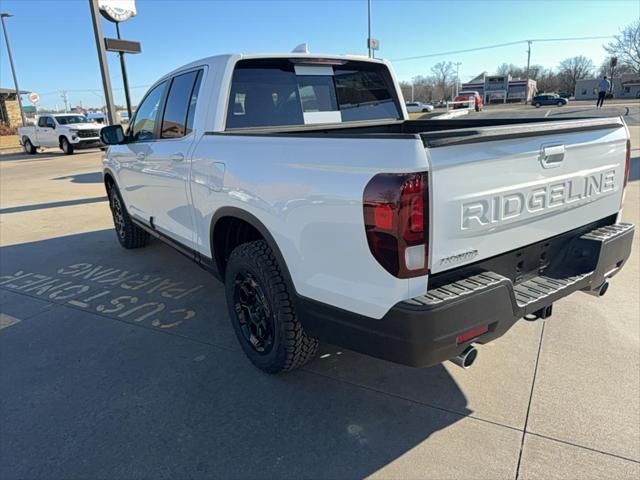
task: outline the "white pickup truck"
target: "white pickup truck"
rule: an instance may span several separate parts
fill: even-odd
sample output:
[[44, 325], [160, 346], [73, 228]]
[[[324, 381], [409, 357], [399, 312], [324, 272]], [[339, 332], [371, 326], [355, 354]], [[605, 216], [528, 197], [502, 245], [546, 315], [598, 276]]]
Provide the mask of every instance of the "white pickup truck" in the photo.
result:
[[102, 126], [91, 122], [82, 114], [51, 114], [39, 116], [36, 126], [19, 127], [18, 132], [19, 140], [26, 153], [35, 154], [40, 147], [60, 147], [65, 154], [73, 154], [76, 149], [101, 147], [100, 132]]
[[162, 239], [224, 281], [229, 315], [242, 348], [255, 366], [272, 373], [300, 367], [313, 357], [319, 340], [407, 365], [428, 366], [450, 359], [463, 367], [471, 366], [477, 354], [474, 343], [485, 343], [500, 337], [519, 319], [549, 318], [553, 302], [578, 290], [601, 296], [630, 254], [634, 225], [619, 222], [630, 161], [629, 132], [621, 118], [567, 119], [409, 120], [399, 86], [388, 62], [353, 56], [299, 55], [222, 55], [196, 61], [162, 77], [144, 97], [126, 133], [119, 124], [102, 129], [102, 141], [110, 146], [104, 160], [104, 178], [119, 242], [126, 248], [143, 247], [152, 236]]

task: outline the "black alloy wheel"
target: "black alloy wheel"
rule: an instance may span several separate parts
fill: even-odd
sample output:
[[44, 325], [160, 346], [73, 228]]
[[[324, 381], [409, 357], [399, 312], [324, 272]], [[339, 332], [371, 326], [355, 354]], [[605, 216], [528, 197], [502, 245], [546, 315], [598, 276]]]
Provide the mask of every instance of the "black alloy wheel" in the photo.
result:
[[262, 355], [268, 354], [273, 347], [274, 339], [274, 328], [273, 313], [264, 291], [253, 274], [246, 270], [241, 270], [236, 276], [234, 283], [234, 309], [243, 337], [255, 352]]

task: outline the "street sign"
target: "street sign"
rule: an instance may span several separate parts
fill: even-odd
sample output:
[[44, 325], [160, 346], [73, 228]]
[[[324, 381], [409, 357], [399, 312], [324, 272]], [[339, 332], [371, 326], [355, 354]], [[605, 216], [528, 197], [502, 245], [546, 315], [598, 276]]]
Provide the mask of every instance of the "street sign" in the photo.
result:
[[378, 39], [370, 38], [369, 37], [367, 47], [371, 49], [372, 50], [379, 50], [380, 44], [379, 40]]
[[40, 99], [39, 95], [35, 92], [31, 92], [28, 96], [29, 101], [33, 104], [36, 104]]
[[107, 51], [127, 53], [135, 54], [141, 52], [140, 42], [111, 38], [104, 38], [105, 46]]
[[98, 6], [103, 17], [112, 22], [122, 22], [128, 20], [131, 16], [136, 16], [137, 12], [135, 2], [135, 0], [98, 0]]

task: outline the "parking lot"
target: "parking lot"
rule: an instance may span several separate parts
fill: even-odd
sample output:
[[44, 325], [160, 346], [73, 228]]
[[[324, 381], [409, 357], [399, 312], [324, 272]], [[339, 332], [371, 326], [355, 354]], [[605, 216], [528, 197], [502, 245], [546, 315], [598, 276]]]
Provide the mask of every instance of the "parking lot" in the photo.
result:
[[[113, 230], [101, 176], [101, 152], [96, 150], [68, 156], [51, 149], [38, 155], [10, 154], [0, 156], [0, 476], [4, 479], [67, 478], [357, 478], [361, 477], [459, 479], [639, 478], [640, 472], [640, 265], [638, 229], [631, 258], [602, 300], [579, 292], [555, 304], [553, 318], [531, 322], [521, 321], [499, 341], [480, 347], [478, 361], [469, 371], [449, 363], [426, 369], [409, 369], [323, 344], [317, 359], [302, 370], [278, 376], [264, 375], [248, 362], [237, 343], [227, 315], [222, 285], [186, 258], [155, 240], [147, 248], [130, 251], [120, 248]], [[624, 218], [637, 224], [640, 217], [640, 130], [635, 129], [630, 183], [626, 194]], [[536, 115], [569, 115], [566, 109], [538, 109]], [[640, 125], [636, 106], [627, 117], [629, 125]], [[479, 116], [500, 115], [489, 108]]]

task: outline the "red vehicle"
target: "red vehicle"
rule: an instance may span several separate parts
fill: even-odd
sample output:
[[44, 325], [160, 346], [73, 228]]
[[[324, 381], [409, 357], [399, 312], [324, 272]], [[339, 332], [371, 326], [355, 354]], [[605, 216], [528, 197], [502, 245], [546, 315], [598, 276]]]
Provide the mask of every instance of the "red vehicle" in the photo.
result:
[[[482, 109], [484, 105], [482, 96], [476, 91], [461, 91], [455, 99], [454, 102], [463, 102], [469, 100], [471, 96], [475, 98], [475, 111], [478, 112]], [[468, 103], [454, 103], [453, 109], [466, 108], [470, 107]]]

